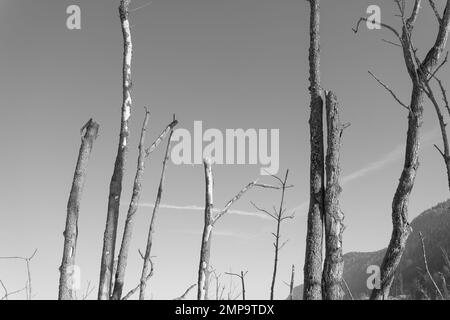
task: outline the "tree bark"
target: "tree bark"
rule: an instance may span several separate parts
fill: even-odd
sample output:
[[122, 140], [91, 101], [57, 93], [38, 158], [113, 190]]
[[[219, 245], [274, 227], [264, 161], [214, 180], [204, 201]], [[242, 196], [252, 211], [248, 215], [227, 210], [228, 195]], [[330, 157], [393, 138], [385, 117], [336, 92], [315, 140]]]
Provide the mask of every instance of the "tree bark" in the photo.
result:
[[310, 107], [311, 111], [309, 123], [310, 127], [311, 162], [310, 165], [310, 202], [308, 214], [308, 220], [304, 272], [304, 291], [303, 298], [306, 300], [320, 300], [322, 296], [321, 291], [322, 263], [323, 229], [324, 191], [324, 158], [323, 135], [323, 109], [322, 90], [320, 84], [320, 38], [319, 34], [320, 28], [320, 23], [319, 0], [309, 0], [310, 6], [310, 43], [309, 56], [310, 78], [309, 76], [310, 85], [309, 89], [311, 98], [311, 102]]
[[340, 172], [340, 153], [341, 139], [344, 127], [339, 118], [339, 106], [335, 95], [332, 91], [326, 93], [327, 142], [326, 171], [325, 212], [325, 244], [326, 250], [322, 282], [322, 294], [324, 300], [342, 300], [344, 295], [343, 289], [341, 285], [342, 281], [344, 262], [343, 257], [342, 240], [344, 228], [343, 220], [344, 216], [339, 205], [339, 197], [341, 192], [341, 188], [339, 184]]
[[173, 132], [173, 127], [178, 123], [175, 119], [170, 126], [170, 131], [164, 157], [159, 185], [156, 200], [154, 206], [148, 234], [146, 249], [143, 259], [144, 259], [140, 282], [139, 300], [145, 300], [145, 293], [148, 279], [149, 279], [148, 275], [150, 274], [152, 268], [151, 257], [151, 252], [153, 241], [153, 237], [155, 230], [155, 226], [159, 208], [163, 192], [167, 162], [169, 158], [170, 145]]
[[94, 142], [98, 135], [99, 125], [91, 118], [82, 129], [84, 131], [78, 157], [67, 207], [67, 211], [66, 224], [64, 234], [64, 245], [62, 261], [60, 268], [59, 291], [58, 300], [74, 300], [73, 281], [78, 232], [78, 221], [81, 199], [85, 181], [88, 164]]
[[107, 216], [103, 242], [98, 297], [99, 300], [108, 300], [110, 297], [112, 274], [114, 260], [116, 239], [119, 214], [120, 200], [122, 189], [122, 182], [125, 169], [126, 156], [127, 152], [127, 145], [129, 133], [128, 123], [131, 113], [132, 106], [131, 91], [132, 82], [131, 81], [132, 44], [130, 26], [128, 18], [128, 8], [131, 0], [121, 0], [119, 9], [124, 45], [122, 78], [123, 76], [123, 98], [121, 116], [121, 125], [118, 149], [110, 185]]
[[121, 299], [124, 283], [125, 274], [127, 265], [128, 254], [132, 236], [134, 224], [134, 217], [137, 211], [142, 188], [142, 183], [144, 174], [146, 153], [145, 150], [145, 139], [147, 127], [149, 119], [149, 112], [146, 108], [146, 113], [142, 127], [139, 146], [139, 152], [137, 164], [137, 168], [133, 188], [132, 197], [129, 206], [127, 216], [125, 223], [124, 232], [117, 265], [117, 270], [112, 299], [117, 300]]
[[210, 257], [211, 240], [213, 224], [213, 219], [212, 212], [214, 207], [213, 202], [213, 177], [211, 161], [208, 159], [204, 159], [205, 185], [206, 185], [205, 194], [204, 228], [203, 230], [200, 257], [198, 276], [198, 281], [197, 300], [207, 300], [206, 291], [207, 286], [209, 286], [208, 272]]
[[411, 42], [412, 32], [421, 7], [421, 0], [415, 0], [414, 8], [410, 17], [406, 19], [401, 9], [401, 17], [404, 23], [401, 36], [397, 33], [402, 47], [405, 64], [413, 85], [411, 100], [409, 106], [408, 125], [404, 165], [397, 189], [392, 202], [392, 219], [393, 229], [390, 242], [380, 269], [381, 276], [380, 283], [380, 288], [373, 289], [371, 296], [372, 300], [388, 299], [395, 272], [401, 260], [411, 228], [408, 222], [408, 206], [409, 198], [413, 188], [419, 164], [420, 131], [423, 121], [423, 110], [424, 88], [446, 45], [449, 30], [450, 18], [450, 0], [447, 0], [445, 9], [442, 17], [438, 17], [439, 27], [438, 35], [434, 44], [422, 63], [416, 55], [416, 50]]

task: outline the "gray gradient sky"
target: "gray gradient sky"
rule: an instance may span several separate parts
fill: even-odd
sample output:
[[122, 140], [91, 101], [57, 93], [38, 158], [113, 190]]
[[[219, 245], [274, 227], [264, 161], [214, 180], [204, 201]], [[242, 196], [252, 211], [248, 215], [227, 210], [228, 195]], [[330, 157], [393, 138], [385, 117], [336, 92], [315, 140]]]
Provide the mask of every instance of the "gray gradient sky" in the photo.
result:
[[[98, 282], [109, 183], [117, 148], [121, 100], [122, 39], [116, 1], [0, 0], [0, 94], [2, 98], [2, 125], [0, 131], [3, 142], [0, 191], [0, 256], [31, 254], [36, 247], [40, 250], [32, 262], [33, 288], [37, 298], [56, 299], [67, 201], [80, 141], [79, 129], [91, 116], [100, 123], [100, 135], [94, 146], [80, 214], [77, 260], [82, 272], [82, 284]], [[281, 280], [289, 280], [290, 264], [297, 266], [296, 284], [302, 282], [308, 199], [309, 152], [307, 60], [309, 7], [305, 0], [153, 0], [150, 5], [131, 14], [134, 47], [133, 82], [134, 109], [131, 120], [131, 139], [122, 201], [120, 237], [135, 171], [138, 138], [145, 105], [150, 107], [151, 115], [148, 141], [152, 140], [176, 114], [182, 128], [192, 130], [194, 120], [202, 120], [204, 128], [232, 128], [280, 129], [280, 174], [289, 167], [294, 188], [288, 192], [286, 206], [297, 209], [297, 218], [283, 226], [283, 237], [291, 239], [281, 253], [276, 298], [286, 298], [288, 289]], [[322, 68], [323, 87], [336, 91], [342, 106], [342, 119], [353, 124], [345, 133], [342, 153], [343, 191], [341, 203], [346, 216], [345, 252], [376, 250], [386, 246], [391, 232], [390, 206], [402, 166], [407, 114], [367, 73], [369, 69], [394, 88], [403, 101], [409, 102], [410, 83], [399, 48], [383, 43], [381, 39], [391, 39], [389, 33], [364, 29], [357, 36], [350, 29], [371, 3], [381, 6], [383, 22], [395, 23], [393, 0], [323, 0], [322, 5]], [[203, 166], [177, 166], [170, 164], [168, 170], [154, 247], [156, 270], [149, 287], [149, 297], [165, 299], [175, 298], [196, 281], [201, 237], [204, 196]], [[266, 208], [278, 203], [278, 193], [268, 190], [253, 190], [247, 194], [217, 226], [213, 244], [211, 262], [218, 272], [247, 270], [248, 298], [268, 298], [272, 266], [272, 221], [244, 213], [253, 211], [250, 200]], [[440, 142], [435, 113], [427, 102], [422, 144], [421, 166], [410, 202], [410, 218], [449, 196], [442, 159], [431, 145]], [[143, 205], [138, 213], [126, 280], [126, 288], [137, 285], [142, 263], [136, 249], [144, 248], [151, 211], [156, 194], [164, 148], [159, 148], [148, 162], [142, 199]], [[259, 176], [258, 165], [215, 166], [215, 204], [219, 209], [244, 185]], [[416, 25], [415, 41], [421, 57], [434, 41], [436, 22], [431, 10], [426, 3]], [[11, 291], [24, 286], [27, 270], [22, 262], [0, 261], [0, 277]], [[78, 3], [82, 11], [82, 30], [69, 32], [66, 27], [66, 7]], [[145, 4], [148, 0], [133, 0], [132, 8]], [[441, 74], [443, 82], [450, 82], [447, 68]]]

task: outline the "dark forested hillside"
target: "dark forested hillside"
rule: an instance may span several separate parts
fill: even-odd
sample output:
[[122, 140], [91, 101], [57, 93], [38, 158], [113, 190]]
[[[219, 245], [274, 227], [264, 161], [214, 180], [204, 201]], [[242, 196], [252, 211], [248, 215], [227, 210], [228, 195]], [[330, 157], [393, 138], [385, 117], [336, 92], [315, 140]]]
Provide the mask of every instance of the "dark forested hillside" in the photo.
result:
[[[391, 292], [392, 296], [399, 299], [419, 299], [436, 298], [436, 293], [429, 278], [426, 274], [420, 236], [420, 232], [423, 235], [429, 269], [436, 283], [445, 295], [444, 280], [447, 284], [450, 280], [450, 262], [446, 256], [450, 251], [450, 199], [427, 210], [414, 219], [411, 224], [413, 231], [408, 240], [405, 253], [402, 258]], [[355, 299], [363, 299], [369, 297], [370, 291], [367, 287], [367, 280], [370, 275], [366, 269], [372, 265], [380, 265], [385, 253], [386, 248], [375, 252], [351, 252], [344, 255], [344, 277]], [[294, 289], [294, 297], [300, 300], [302, 290], [300, 286]], [[345, 299], [351, 299], [346, 289]]]

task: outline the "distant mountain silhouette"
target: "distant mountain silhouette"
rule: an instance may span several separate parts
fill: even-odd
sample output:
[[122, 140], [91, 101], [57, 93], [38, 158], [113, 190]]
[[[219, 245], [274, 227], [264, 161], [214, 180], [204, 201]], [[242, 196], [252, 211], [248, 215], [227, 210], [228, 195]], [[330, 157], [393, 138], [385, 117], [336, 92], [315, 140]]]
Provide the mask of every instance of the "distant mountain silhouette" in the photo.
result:
[[[435, 299], [437, 294], [432, 286], [430, 279], [426, 276], [423, 256], [419, 232], [423, 234], [429, 269], [440, 289], [446, 294], [443, 285], [444, 278], [447, 284], [450, 280], [450, 261], [446, 260], [445, 253], [450, 254], [450, 199], [424, 212], [414, 219], [411, 224], [413, 231], [408, 240], [405, 252], [400, 263], [391, 291], [393, 297], [399, 299]], [[380, 266], [387, 248], [374, 252], [351, 252], [344, 255], [344, 277], [355, 299], [363, 299], [370, 296], [370, 291], [367, 287], [367, 279], [371, 275], [367, 273], [367, 268], [372, 265]], [[303, 284], [294, 288], [294, 299], [302, 299]], [[351, 299], [346, 289], [345, 299]]]

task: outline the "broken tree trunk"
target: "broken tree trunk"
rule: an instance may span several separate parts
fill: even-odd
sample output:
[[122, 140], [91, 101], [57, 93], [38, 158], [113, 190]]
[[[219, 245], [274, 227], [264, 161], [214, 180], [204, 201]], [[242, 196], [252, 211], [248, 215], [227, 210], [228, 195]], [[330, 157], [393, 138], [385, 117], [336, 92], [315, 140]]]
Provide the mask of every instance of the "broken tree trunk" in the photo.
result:
[[310, 203], [309, 207], [304, 270], [304, 291], [303, 298], [306, 300], [319, 300], [322, 298], [321, 289], [322, 265], [323, 229], [324, 181], [324, 158], [323, 135], [323, 108], [322, 91], [320, 83], [320, 38], [319, 34], [320, 26], [320, 11], [319, 0], [309, 0], [310, 6], [310, 43], [309, 56], [310, 78], [309, 76], [310, 85], [309, 89], [311, 98], [311, 102], [310, 107], [311, 111], [309, 123], [310, 127], [310, 143], [311, 147], [310, 166]]
[[340, 150], [342, 133], [345, 127], [340, 121], [339, 116], [339, 106], [335, 94], [331, 91], [326, 93], [327, 144], [326, 167], [326, 180], [325, 203], [324, 207], [325, 211], [324, 219], [325, 229], [325, 247], [326, 251], [322, 281], [322, 295], [324, 300], [343, 300], [344, 292], [341, 285], [342, 281], [344, 262], [343, 258], [342, 239], [344, 228], [343, 220], [344, 216], [339, 205], [339, 196], [341, 192], [341, 188], [339, 184], [340, 172]]
[[127, 152], [127, 145], [129, 133], [128, 123], [131, 113], [132, 104], [131, 93], [131, 88], [132, 84], [131, 77], [132, 45], [130, 26], [128, 18], [128, 8], [131, 0], [121, 0], [119, 9], [124, 45], [122, 78], [123, 98], [121, 114], [121, 125], [118, 149], [110, 185], [106, 223], [104, 235], [101, 262], [98, 298], [100, 300], [107, 300], [110, 298], [111, 284], [114, 260], [116, 239], [119, 214], [120, 200], [122, 189], [122, 182], [125, 169], [126, 156]]
[[142, 188], [142, 182], [144, 174], [146, 153], [145, 150], [145, 141], [146, 131], [149, 119], [149, 111], [146, 109], [144, 121], [142, 127], [139, 145], [139, 152], [137, 164], [137, 168], [133, 188], [132, 197], [129, 206], [127, 216], [125, 223], [124, 232], [117, 265], [117, 272], [115, 278], [114, 288], [112, 296], [112, 300], [120, 300], [121, 298], [123, 289], [128, 256], [129, 248], [132, 236], [134, 223], [134, 217], [137, 211]]
[[209, 284], [208, 270], [210, 258], [211, 239], [213, 224], [213, 217], [212, 212], [214, 207], [213, 202], [213, 177], [211, 161], [208, 159], [204, 159], [205, 182], [206, 186], [205, 195], [204, 226], [202, 237], [199, 270], [198, 275], [197, 300], [207, 300], [206, 289]]
[[[152, 267], [151, 258], [151, 250], [153, 242], [153, 237], [155, 230], [155, 225], [159, 207], [162, 196], [165, 178], [165, 174], [167, 166], [167, 162], [169, 158], [170, 145], [173, 132], [173, 128], [177, 123], [174, 116], [174, 120], [170, 126], [169, 124], [170, 131], [164, 157], [163, 162], [162, 170], [156, 200], [154, 206], [151, 220], [149, 228], [147, 243], [145, 253], [143, 257], [143, 267], [140, 282], [140, 288], [139, 299], [144, 301], [147, 282], [149, 278], [148, 275], [151, 274]], [[160, 137], [158, 140], [161, 141]]]
[[83, 134], [77, 162], [67, 207], [67, 211], [66, 224], [64, 233], [64, 244], [62, 262], [60, 268], [59, 291], [58, 300], [74, 300], [73, 285], [74, 281], [73, 277], [74, 273], [76, 251], [78, 232], [78, 221], [81, 199], [85, 181], [88, 164], [94, 142], [98, 135], [99, 125], [91, 118], [84, 126], [80, 132]]
[[289, 288], [290, 290], [289, 296], [289, 300], [293, 300], [294, 285], [295, 273], [295, 267], [296, 266], [292, 265], [291, 276]]
[[254, 187], [274, 189], [280, 189], [274, 186], [256, 183], [256, 181], [252, 182], [247, 185], [225, 205], [224, 209], [214, 214], [213, 195], [213, 184], [214, 186], [211, 160], [207, 158], [203, 160], [205, 176], [205, 184], [206, 188], [205, 193], [204, 228], [203, 228], [198, 277], [197, 300], [207, 300], [207, 293], [209, 285], [209, 275], [210, 271], [209, 268], [212, 230], [216, 222], [226, 214], [234, 203], [240, 199], [247, 191]]

